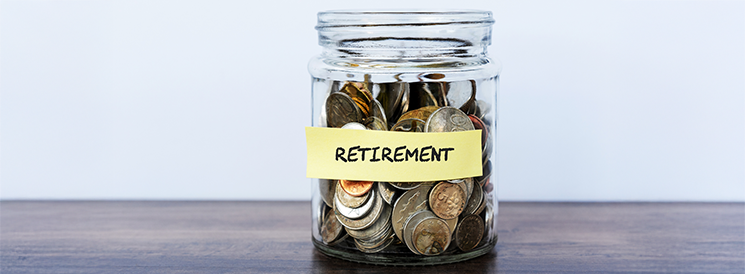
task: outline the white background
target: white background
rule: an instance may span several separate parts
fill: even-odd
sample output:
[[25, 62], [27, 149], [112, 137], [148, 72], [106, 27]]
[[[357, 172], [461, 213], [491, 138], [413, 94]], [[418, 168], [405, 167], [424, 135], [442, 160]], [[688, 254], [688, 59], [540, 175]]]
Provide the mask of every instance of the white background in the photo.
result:
[[493, 11], [496, 21], [490, 55], [504, 63], [500, 86], [499, 191], [500, 200], [640, 201], [745, 201], [745, 1], [627, 1], [605, 0], [581, 1], [377, 1], [111, 1], [1, 1], [0, 12], [0, 199], [310, 199], [310, 180], [305, 177], [304, 127], [310, 124], [310, 81], [305, 64], [320, 51], [315, 30], [316, 12], [329, 9], [370, 8], [473, 8]]

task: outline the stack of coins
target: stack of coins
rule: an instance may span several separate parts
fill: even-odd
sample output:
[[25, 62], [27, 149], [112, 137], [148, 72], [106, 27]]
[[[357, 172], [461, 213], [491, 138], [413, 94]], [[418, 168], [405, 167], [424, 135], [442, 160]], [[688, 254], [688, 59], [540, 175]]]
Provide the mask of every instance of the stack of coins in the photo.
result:
[[352, 247], [366, 253], [407, 250], [413, 254], [429, 256], [471, 251], [484, 243], [485, 237], [492, 228], [493, 210], [491, 175], [492, 132], [488, 114], [491, 108], [485, 101], [477, 100], [477, 81], [454, 82], [383, 83], [379, 84], [364, 82], [332, 82], [319, 123], [329, 127], [368, 130], [386, 130], [408, 132], [445, 132], [475, 130], [482, 130], [482, 176], [435, 182], [373, 182], [319, 179], [320, 195], [324, 202], [321, 206], [322, 218], [320, 230], [324, 245]]

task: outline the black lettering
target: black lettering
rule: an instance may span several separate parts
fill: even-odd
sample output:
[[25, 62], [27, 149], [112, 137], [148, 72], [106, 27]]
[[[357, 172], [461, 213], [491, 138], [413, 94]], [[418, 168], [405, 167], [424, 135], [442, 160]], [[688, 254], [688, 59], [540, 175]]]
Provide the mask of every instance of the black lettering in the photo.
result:
[[381, 160], [377, 158], [376, 159], [376, 154], [377, 150], [381, 147], [374, 147], [373, 149], [372, 147], [373, 153], [373, 155], [371, 160], [369, 161], [373, 162], [377, 162]]
[[345, 151], [342, 147], [337, 147], [336, 152], [336, 161], [339, 161], [340, 158], [343, 162], [347, 162], [343, 155], [344, 155]]
[[440, 153], [443, 153], [444, 151], [444, 161], [447, 161], [448, 159], [448, 152], [450, 151], [454, 151], [454, 148], [441, 148], [440, 151]]
[[353, 153], [353, 151], [358, 149], [361, 147], [359, 146], [353, 146], [355, 147], [350, 147], [349, 152], [348, 150], [347, 158], [349, 162], [355, 162], [359, 159], [353, 158], [355, 159], [351, 158], [357, 155], [357, 153]]
[[416, 148], [412, 151], [411, 151], [407, 149], [406, 152], [405, 161], [408, 161], [409, 157], [413, 157], [415, 161], [418, 161], [419, 159], [419, 155], [418, 148]]
[[390, 158], [391, 149], [387, 147], [383, 147], [382, 151], [382, 155], [381, 156], [382, 160], [386, 160], [386, 159], [390, 162], [394, 162], [393, 159]]
[[432, 148], [432, 156], [431, 160], [434, 162], [435, 160], [439, 162], [440, 160], [440, 153], [438, 153], [438, 151], [434, 148]]
[[420, 161], [422, 162], [426, 162], [430, 161], [430, 158], [426, 158], [424, 157], [429, 156], [429, 151], [433, 149], [433, 147], [431, 146], [427, 146], [420, 149]]
[[371, 148], [360, 148], [359, 151], [361, 151], [361, 161], [364, 161], [365, 159], [365, 152], [371, 150]]
[[394, 157], [394, 161], [397, 162], [402, 162], [403, 160], [403, 158], [399, 158], [399, 156], [403, 156], [404, 154], [404, 153], [399, 151], [404, 150], [405, 150], [406, 146], [400, 146], [395, 149]]

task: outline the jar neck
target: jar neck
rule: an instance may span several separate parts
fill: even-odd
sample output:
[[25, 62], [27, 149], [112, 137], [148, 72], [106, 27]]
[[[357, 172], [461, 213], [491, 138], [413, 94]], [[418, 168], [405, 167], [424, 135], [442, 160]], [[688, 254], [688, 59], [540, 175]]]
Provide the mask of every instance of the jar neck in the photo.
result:
[[491, 26], [493, 22], [490, 12], [474, 11], [434, 12], [359, 12], [337, 11], [319, 13], [318, 22], [319, 44], [324, 47], [323, 53], [324, 57], [339, 58], [372, 59], [405, 61], [411, 60], [486, 57], [487, 46], [491, 44]]

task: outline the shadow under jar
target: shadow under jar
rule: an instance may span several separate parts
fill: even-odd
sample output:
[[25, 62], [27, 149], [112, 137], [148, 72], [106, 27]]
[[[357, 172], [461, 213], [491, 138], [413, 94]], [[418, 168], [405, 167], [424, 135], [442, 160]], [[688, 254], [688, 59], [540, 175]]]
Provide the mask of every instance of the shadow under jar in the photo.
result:
[[[497, 116], [496, 100], [500, 64], [487, 57], [487, 47], [491, 42], [492, 13], [484, 11], [402, 12], [329, 11], [319, 13], [317, 29], [323, 52], [310, 61], [309, 70], [312, 77], [312, 126], [372, 130], [426, 133], [468, 130], [481, 130], [482, 176], [450, 180], [415, 182], [351, 181], [339, 179], [312, 179], [312, 240], [317, 249], [327, 255], [357, 262], [387, 265], [424, 265], [448, 263], [466, 260], [485, 254], [493, 249], [497, 241], [497, 205], [495, 176]], [[456, 126], [446, 121], [461, 121]]]

